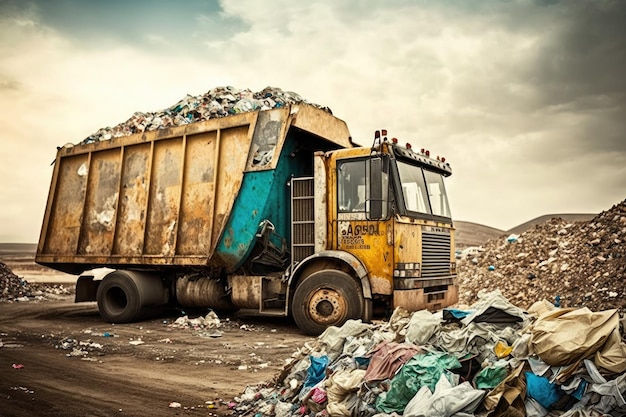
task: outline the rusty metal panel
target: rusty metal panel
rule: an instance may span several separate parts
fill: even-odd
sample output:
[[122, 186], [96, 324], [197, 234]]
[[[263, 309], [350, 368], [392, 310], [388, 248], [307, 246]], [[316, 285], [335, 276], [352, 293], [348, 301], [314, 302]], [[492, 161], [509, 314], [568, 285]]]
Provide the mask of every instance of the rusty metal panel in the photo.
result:
[[43, 247], [44, 253], [63, 254], [74, 254], [77, 248], [82, 220], [88, 173], [89, 155], [85, 154], [57, 160], [58, 170], [56, 194], [49, 209], [51, 213], [47, 231], [45, 233], [45, 243]]
[[183, 191], [181, 203], [176, 255], [203, 255], [208, 256], [212, 249], [212, 240], [211, 236], [213, 228], [215, 181], [216, 172], [214, 168], [216, 159], [217, 131], [212, 131], [187, 137], [185, 161], [183, 176]]
[[[393, 289], [392, 279], [393, 273], [393, 257], [394, 247], [388, 240], [387, 236], [393, 228], [393, 221], [380, 222], [355, 219], [346, 220], [340, 219], [337, 223], [337, 232], [336, 240], [338, 249], [352, 254], [361, 261], [369, 273], [372, 293], [377, 294], [391, 294]], [[356, 216], [352, 213], [342, 213], [342, 217]]]
[[433, 293], [425, 293], [423, 289], [405, 290], [394, 290], [393, 308], [401, 307], [411, 311], [418, 311], [424, 309], [435, 311], [454, 304], [458, 302], [458, 286], [456, 284], [447, 286], [447, 290]]
[[304, 105], [291, 105], [291, 112], [292, 116], [291, 125], [331, 142], [339, 147], [346, 148], [350, 148], [354, 146], [352, 142], [350, 133], [346, 123], [342, 120], [332, 116], [328, 112], [310, 105], [302, 104]]
[[183, 152], [183, 137], [154, 141], [154, 146], [148, 208], [148, 215], [145, 235], [144, 254], [151, 255], [173, 256], [176, 237], [181, 188], [181, 168]]
[[145, 143], [125, 147], [122, 177], [122, 183], [120, 188], [119, 205], [117, 215], [115, 239], [113, 250], [113, 255], [138, 256], [143, 254], [144, 232], [146, 227], [148, 190], [150, 178], [151, 143]]
[[113, 242], [117, 207], [120, 175], [121, 148], [97, 152], [91, 154], [84, 212], [77, 253], [81, 255], [110, 255], [113, 246]]
[[254, 171], [272, 169], [276, 168], [279, 155], [284, 144], [285, 136], [285, 132], [287, 128], [287, 122], [289, 118], [289, 108], [280, 108], [271, 110], [260, 112], [256, 122], [253, 139], [246, 164], [246, 171]]
[[395, 251], [394, 258], [394, 262], [399, 263], [420, 263], [422, 254], [421, 237], [421, 224], [411, 223], [396, 222], [394, 229]]
[[215, 213], [213, 223], [212, 242], [216, 243], [224, 231], [224, 228], [231, 212], [233, 204], [241, 186], [243, 179], [243, 174], [246, 164], [254, 127], [250, 125], [245, 125], [221, 130], [219, 140], [219, 158], [217, 164], [217, 177], [216, 182], [217, 186], [215, 195], [214, 206]]

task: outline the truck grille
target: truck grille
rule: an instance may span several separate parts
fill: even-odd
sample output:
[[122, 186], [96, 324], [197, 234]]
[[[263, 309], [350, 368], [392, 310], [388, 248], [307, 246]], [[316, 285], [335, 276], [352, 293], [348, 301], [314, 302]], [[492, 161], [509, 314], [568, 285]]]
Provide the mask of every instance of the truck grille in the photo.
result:
[[293, 178], [291, 182], [291, 189], [292, 193], [291, 204], [292, 230], [292, 242], [291, 246], [292, 260], [295, 262], [300, 261], [313, 254], [315, 249], [314, 216], [314, 199], [313, 178]]
[[422, 277], [438, 277], [450, 275], [450, 233], [442, 233], [422, 232]]

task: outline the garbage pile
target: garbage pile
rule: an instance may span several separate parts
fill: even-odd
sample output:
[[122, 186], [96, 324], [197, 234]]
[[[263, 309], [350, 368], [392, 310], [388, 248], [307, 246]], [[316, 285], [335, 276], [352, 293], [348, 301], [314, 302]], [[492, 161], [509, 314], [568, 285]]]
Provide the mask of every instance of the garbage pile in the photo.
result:
[[234, 414], [240, 416], [419, 416], [534, 416], [623, 416], [626, 411], [626, 348], [619, 330], [619, 317], [616, 310], [593, 312], [586, 308], [575, 309], [559, 308], [545, 301], [535, 303], [527, 312], [512, 304], [498, 291], [478, 293], [479, 300], [467, 310], [447, 309], [434, 313], [423, 310], [411, 314], [400, 308], [396, 309], [388, 322], [368, 325], [352, 319], [340, 327], [330, 327], [312, 343], [302, 347], [273, 382], [249, 387], [230, 404]]
[[511, 302], [527, 309], [534, 300], [546, 299], [566, 307], [587, 307], [593, 310], [618, 309], [623, 314], [626, 308], [626, 199], [610, 209], [601, 213], [588, 222], [568, 223], [558, 217], [531, 229], [518, 236], [489, 240], [482, 250], [457, 263], [458, 268], [461, 303], [470, 304], [474, 302], [479, 291], [499, 289]]
[[289, 104], [306, 103], [332, 113], [329, 108], [308, 102], [296, 93], [269, 86], [258, 92], [253, 92], [249, 89], [240, 89], [230, 86], [212, 88], [205, 94], [196, 96], [188, 95], [170, 107], [156, 112], [135, 112], [128, 120], [113, 127], [102, 128], [82, 141], [81, 144], [96, 142], [143, 132], [172, 127], [257, 110], [266, 110], [283, 107]]
[[27, 294], [26, 285], [26, 281], [16, 276], [6, 264], [0, 262], [0, 301], [11, 300], [18, 297], [24, 296]]
[[222, 322], [214, 311], [210, 311], [206, 316], [200, 316], [196, 318], [191, 318], [187, 315], [177, 318], [173, 323], [169, 324], [169, 327], [176, 328], [193, 329], [196, 335], [203, 337], [217, 338], [223, 336], [223, 332], [218, 329], [222, 326]]
[[51, 295], [64, 295], [71, 294], [73, 289], [58, 285], [52, 285], [36, 284], [30, 283], [14, 274], [10, 268], [4, 263], [0, 261], [0, 302], [5, 301], [27, 301], [35, 299], [42, 299]]

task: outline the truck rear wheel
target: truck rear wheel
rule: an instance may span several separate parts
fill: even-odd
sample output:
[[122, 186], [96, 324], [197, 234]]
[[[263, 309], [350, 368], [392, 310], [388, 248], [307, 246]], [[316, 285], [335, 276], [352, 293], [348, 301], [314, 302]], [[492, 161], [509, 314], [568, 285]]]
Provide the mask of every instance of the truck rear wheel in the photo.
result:
[[100, 315], [106, 321], [113, 323], [125, 323], [135, 321], [141, 318], [143, 307], [156, 307], [167, 303], [167, 297], [162, 283], [158, 276], [131, 271], [116, 270], [105, 277], [98, 287], [96, 298]]
[[360, 286], [353, 278], [344, 272], [332, 270], [323, 270], [312, 274], [299, 283], [295, 291], [292, 306], [292, 315], [299, 328], [304, 332], [310, 335], [320, 335], [328, 326], [341, 326], [349, 319], [361, 319], [363, 312], [364, 300]]

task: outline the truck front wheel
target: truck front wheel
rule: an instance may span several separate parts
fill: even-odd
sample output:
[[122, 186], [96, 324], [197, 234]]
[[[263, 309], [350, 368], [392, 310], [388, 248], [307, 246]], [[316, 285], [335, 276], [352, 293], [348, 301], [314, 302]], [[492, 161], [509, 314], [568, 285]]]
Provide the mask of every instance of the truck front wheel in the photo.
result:
[[349, 319], [360, 319], [363, 314], [364, 299], [359, 284], [350, 276], [342, 271], [330, 270], [322, 270], [314, 273], [302, 280], [298, 285], [294, 294], [292, 306], [292, 315], [299, 328], [304, 332], [310, 335], [320, 335], [328, 326], [341, 326]]

